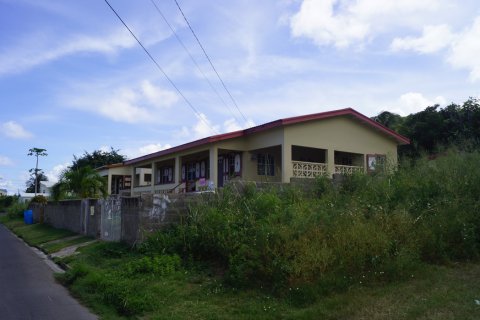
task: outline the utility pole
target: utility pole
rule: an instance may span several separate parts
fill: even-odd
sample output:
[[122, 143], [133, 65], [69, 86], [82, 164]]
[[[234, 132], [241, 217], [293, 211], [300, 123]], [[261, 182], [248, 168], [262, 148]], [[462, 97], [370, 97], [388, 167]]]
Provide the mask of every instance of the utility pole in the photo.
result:
[[35, 177], [35, 196], [37, 195], [38, 181], [38, 157], [41, 156], [47, 156], [46, 149], [38, 148], [34, 148], [36, 147], [29, 149], [29, 151], [28, 155], [30, 156], [34, 155], [36, 158]]

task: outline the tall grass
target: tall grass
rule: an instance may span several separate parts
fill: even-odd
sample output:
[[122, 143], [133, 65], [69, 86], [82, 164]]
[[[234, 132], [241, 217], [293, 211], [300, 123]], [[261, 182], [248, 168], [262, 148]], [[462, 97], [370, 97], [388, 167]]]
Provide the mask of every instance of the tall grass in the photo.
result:
[[141, 249], [147, 252], [175, 253], [189, 259], [211, 261], [223, 267], [226, 283], [238, 287], [265, 287], [285, 295], [297, 304], [303, 304], [319, 293], [343, 289], [354, 283], [366, 283], [388, 281], [409, 276], [420, 263], [446, 263], [450, 261], [478, 259], [480, 251], [480, 154], [451, 152], [434, 160], [423, 159], [413, 164], [401, 164], [396, 172], [386, 175], [356, 175], [347, 177], [341, 186], [335, 187], [325, 179], [316, 180], [317, 188], [314, 196], [293, 188], [260, 190], [248, 185], [242, 193], [227, 188], [210, 199], [194, 206], [185, 222], [165, 232], [156, 234], [143, 244]]

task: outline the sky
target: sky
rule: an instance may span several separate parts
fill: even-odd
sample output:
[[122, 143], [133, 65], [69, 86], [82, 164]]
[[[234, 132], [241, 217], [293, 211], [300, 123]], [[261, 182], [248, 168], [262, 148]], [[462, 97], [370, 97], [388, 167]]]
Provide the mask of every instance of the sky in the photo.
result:
[[35, 158], [26, 154], [34, 147], [47, 149], [48, 155], [39, 159], [39, 166], [54, 183], [60, 172], [86, 151], [117, 149], [130, 159], [204, 137], [257, 125], [282, 118], [350, 107], [370, 117], [387, 110], [405, 116], [435, 104], [459, 103], [480, 95], [480, 4], [477, 0], [261, 0], [176, 0], [202, 46], [197, 41], [174, 0], [108, 0], [111, 5], [154, 59], [154, 63], [117, 17], [104, 0], [0, 0], [0, 187], [13, 194], [24, 190], [30, 169], [35, 167]]

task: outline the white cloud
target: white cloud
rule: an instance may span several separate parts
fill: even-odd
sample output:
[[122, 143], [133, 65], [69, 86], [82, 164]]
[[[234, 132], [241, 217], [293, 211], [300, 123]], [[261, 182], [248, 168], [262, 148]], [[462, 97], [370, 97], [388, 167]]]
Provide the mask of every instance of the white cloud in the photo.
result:
[[153, 84], [147, 80], [143, 80], [137, 85], [128, 87], [126, 86], [115, 88], [114, 84], [108, 85], [86, 85], [82, 88], [73, 96], [68, 96], [64, 98], [65, 102], [75, 108], [86, 111], [99, 114], [106, 118], [119, 122], [133, 123], [152, 122], [157, 120], [161, 114], [157, 110], [168, 108], [173, 105], [178, 101], [178, 96], [175, 92], [167, 90]]
[[48, 179], [48, 181], [55, 183], [58, 182], [59, 179], [62, 172], [66, 170], [70, 165], [70, 163], [63, 163], [65, 164], [60, 164], [56, 165], [49, 171], [45, 173], [45, 174]]
[[8, 136], [9, 137], [19, 139], [24, 139], [31, 138], [33, 135], [19, 124], [14, 121], [10, 121], [2, 124], [1, 129], [4, 135]]
[[430, 26], [426, 26], [423, 28], [423, 32], [421, 36], [416, 38], [415, 37], [395, 38], [391, 45], [391, 49], [395, 51], [404, 50], [411, 50], [416, 51], [420, 53], [433, 53], [438, 51], [450, 45], [455, 36], [450, 30], [449, 26], [442, 24], [444, 25]]
[[159, 143], [155, 143], [151, 144], [145, 145], [138, 149], [139, 153], [138, 156], [149, 154], [163, 150], [171, 148], [172, 147], [168, 144], [163, 145]]
[[463, 32], [459, 34], [457, 40], [452, 43], [450, 54], [447, 57], [447, 61], [453, 66], [457, 68], [466, 69], [470, 69], [470, 79], [473, 81], [480, 79], [480, 38], [480, 17], [477, 17], [471, 26]]
[[5, 156], [0, 155], [0, 166], [9, 166], [13, 165], [13, 163], [11, 159]]
[[417, 17], [434, 11], [439, 7], [441, 0], [426, 0], [422, 1], [412, 0], [385, 0], [381, 1], [375, 0], [359, 0], [355, 1], [349, 0], [303, 0], [300, 10], [292, 17], [290, 25], [293, 37], [306, 37], [311, 39], [319, 46], [333, 45], [339, 48], [344, 48], [353, 45], [360, 45], [379, 34], [388, 32], [391, 28], [399, 25], [410, 26], [418, 24]]
[[197, 117], [197, 122], [192, 128], [194, 139], [198, 139], [206, 137], [217, 134], [220, 132], [220, 126], [212, 124], [205, 114], [201, 113], [199, 117]]
[[442, 96], [438, 96], [430, 100], [420, 93], [416, 92], [409, 92], [400, 96], [398, 101], [395, 106], [389, 109], [389, 111], [404, 116], [421, 111], [428, 107], [433, 105], [438, 104], [442, 106], [447, 104], [446, 99]]
[[255, 126], [255, 124], [251, 119], [242, 125], [239, 124], [236, 120], [232, 118], [233, 119], [226, 119], [228, 120], [224, 121], [223, 126], [224, 132], [231, 132], [240, 130]]
[[55, 43], [48, 35], [40, 33], [34, 34], [24, 39], [20, 42], [6, 50], [0, 56], [0, 74], [16, 73], [24, 71], [36, 66], [58, 59], [65, 56], [80, 53], [91, 53], [114, 54], [120, 49], [129, 48], [135, 45], [135, 41], [127, 31], [123, 29], [119, 29], [111, 33], [103, 36], [71, 35], [65, 36], [67, 40], [62, 43]]
[[160, 87], [153, 85], [149, 80], [144, 80], [141, 84], [141, 91], [143, 95], [148, 102], [154, 106], [161, 108], [169, 107], [177, 102], [179, 98], [175, 92], [167, 90], [161, 89]]

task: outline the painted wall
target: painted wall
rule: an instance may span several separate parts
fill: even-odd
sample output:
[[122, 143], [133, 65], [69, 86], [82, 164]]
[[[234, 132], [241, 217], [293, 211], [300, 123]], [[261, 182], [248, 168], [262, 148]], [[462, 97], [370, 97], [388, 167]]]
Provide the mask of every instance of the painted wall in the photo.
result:
[[[339, 117], [291, 125], [285, 127], [285, 144], [284, 153], [285, 159], [291, 159], [291, 146], [295, 145], [327, 149], [327, 153], [329, 172], [333, 173], [334, 155], [334, 151], [339, 151], [365, 154], [385, 154], [387, 157], [387, 162], [394, 166], [397, 164], [397, 142], [369, 126], [347, 116]], [[288, 182], [293, 175], [293, 168], [291, 162], [286, 160], [285, 165], [283, 181]]]

